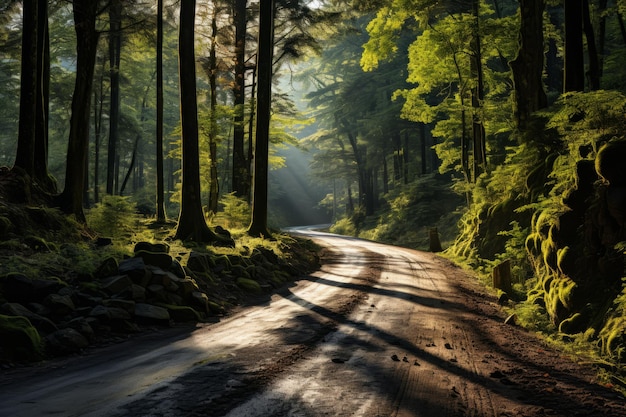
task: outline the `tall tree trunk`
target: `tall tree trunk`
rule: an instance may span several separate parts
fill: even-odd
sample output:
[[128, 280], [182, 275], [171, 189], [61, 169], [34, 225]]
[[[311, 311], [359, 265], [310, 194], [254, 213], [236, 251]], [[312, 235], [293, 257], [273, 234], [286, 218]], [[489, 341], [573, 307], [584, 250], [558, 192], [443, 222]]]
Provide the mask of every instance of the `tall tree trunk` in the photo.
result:
[[252, 74], [251, 90], [250, 95], [250, 111], [248, 121], [248, 144], [246, 164], [246, 172], [248, 173], [246, 183], [248, 186], [250, 196], [248, 200], [251, 198], [252, 173], [250, 168], [254, 157], [254, 125], [257, 115], [256, 97], [257, 81], [257, 71], [255, 70]]
[[476, 84], [472, 91], [472, 126], [473, 148], [473, 181], [476, 181], [481, 172], [486, 172], [486, 148], [485, 129], [481, 117], [481, 110], [484, 97], [484, 89], [482, 59], [480, 25], [479, 4], [479, 0], [473, 0], [473, 10], [475, 22], [475, 32], [473, 36], [472, 45], [471, 68]]
[[266, 0], [260, 4], [258, 56], [257, 67], [258, 78], [257, 119], [254, 159], [254, 180], [251, 223], [247, 231], [249, 235], [271, 237], [267, 225], [268, 206], [269, 134], [271, 111], [271, 90], [272, 78], [274, 23], [274, 0]]
[[245, 130], [244, 126], [245, 90], [245, 75], [246, 71], [245, 60], [246, 36], [247, 29], [246, 26], [247, 0], [236, 0], [234, 8], [235, 38], [235, 62], [234, 73], [235, 81], [233, 89], [234, 97], [234, 108], [235, 114], [234, 119], [233, 142], [232, 165], [232, 190], [236, 196], [249, 200], [250, 196], [250, 164], [246, 156], [244, 149], [244, 144]]
[[426, 140], [427, 142], [426, 133], [426, 127], [424, 123], [420, 123], [419, 128], [421, 141], [420, 142], [421, 164], [421, 174], [424, 175], [427, 173], [427, 151]]
[[402, 156], [403, 158], [403, 182], [406, 186], [409, 182], [409, 134], [408, 130], [405, 130], [404, 135], [404, 143]]
[[568, 0], [564, 2], [565, 28], [565, 52], [564, 75], [564, 92], [584, 91], [584, 73], [583, 22], [583, 2], [586, 0]]
[[37, 102], [37, 83], [38, 67], [37, 44], [37, 28], [38, 0], [23, 0], [22, 44], [20, 90], [19, 123], [18, 140], [15, 163], [15, 167], [22, 168], [33, 180], [35, 176], [35, 135]]
[[84, 222], [83, 199], [85, 159], [88, 155], [90, 106], [94, 71], [99, 34], [96, 30], [96, 18], [98, 7], [98, 2], [91, 0], [74, 0], [73, 5], [74, 24], [77, 42], [77, 53], [76, 76], [74, 92], [72, 99], [72, 109], [66, 167], [65, 184], [64, 190], [59, 197], [59, 205], [64, 211], [75, 216], [78, 221]]
[[588, 69], [587, 76], [590, 90], [596, 91], [600, 89], [600, 65], [593, 27], [592, 25], [589, 7], [589, 0], [583, 0], [583, 29], [586, 39], [588, 58]]
[[520, 13], [521, 17], [519, 39], [519, 48], [517, 56], [510, 64], [512, 71], [515, 94], [515, 111], [516, 121], [519, 129], [525, 129], [532, 113], [547, 106], [547, 97], [543, 85], [542, 77], [544, 64], [543, 47], [544, 43], [543, 30], [543, 13], [545, 6], [545, 0], [520, 0]]
[[198, 128], [194, 36], [195, 12], [196, 0], [180, 0], [179, 46], [180, 111], [181, 115], [182, 141], [182, 174], [181, 205], [179, 217], [175, 235], [177, 239], [208, 243], [234, 245], [231, 239], [222, 239], [212, 232], [207, 225], [203, 213], [201, 201]]
[[115, 166], [117, 156], [117, 152], [120, 100], [120, 65], [121, 43], [121, 25], [122, 5], [121, 0], [111, 0], [109, 8], [109, 19], [110, 23], [109, 34], [109, 53], [110, 75], [110, 104], [109, 123], [110, 121], [107, 163], [107, 186], [106, 190], [107, 194], [112, 195], [117, 193], [117, 178]]
[[94, 89], [93, 98], [94, 96], [94, 150], [95, 154], [94, 159], [94, 173], [93, 177], [94, 197], [94, 204], [96, 204], [100, 201], [99, 192], [99, 180], [100, 158], [100, 147], [102, 132], [103, 97], [104, 93], [104, 59], [102, 62], [102, 74], [99, 78], [99, 89]]
[[57, 192], [56, 180], [49, 174], [48, 167], [48, 128], [49, 106], [50, 64], [49, 32], [48, 27], [48, 0], [38, 0], [37, 23], [37, 58], [36, 123], [34, 164], [36, 180], [44, 190], [52, 194]]
[[607, 15], [606, 11], [607, 5], [607, 0], [600, 0], [598, 4], [598, 10], [600, 14], [599, 22], [598, 39], [598, 46], [597, 51], [599, 59], [599, 75], [601, 78], [603, 74], [604, 60], [605, 49], [606, 35], [606, 23]]
[[211, 26], [211, 41], [209, 63], [210, 106], [209, 148], [210, 168], [209, 200], [208, 209], [213, 213], [217, 213], [218, 208], [219, 190], [219, 183], [217, 167], [217, 135], [218, 131], [217, 116], [217, 61], [216, 52], [218, 29], [217, 25], [218, 9], [214, 5]]
[[157, 31], [156, 54], [156, 149], [156, 222], [159, 223], [166, 223], [166, 218], [164, 194], [164, 170], [163, 147], [164, 102], [163, 95], [163, 0], [158, 0], [157, 5]]

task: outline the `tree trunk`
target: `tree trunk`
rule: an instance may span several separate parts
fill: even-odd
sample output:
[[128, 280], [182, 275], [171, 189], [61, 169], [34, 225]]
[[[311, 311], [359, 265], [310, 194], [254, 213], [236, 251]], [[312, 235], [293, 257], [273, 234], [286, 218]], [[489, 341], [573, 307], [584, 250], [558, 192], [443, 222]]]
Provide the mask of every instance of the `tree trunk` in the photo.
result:
[[586, 39], [588, 58], [588, 69], [587, 76], [590, 90], [596, 91], [600, 89], [600, 64], [596, 44], [594, 31], [592, 26], [589, 5], [589, 0], [583, 0], [583, 28]]
[[473, 0], [474, 18], [476, 23], [474, 37], [472, 44], [471, 68], [476, 84], [472, 91], [472, 110], [473, 108], [472, 121], [473, 155], [472, 173], [474, 182], [476, 181], [481, 172], [486, 172], [486, 150], [485, 129], [481, 117], [481, 110], [484, 97], [484, 91], [481, 44], [479, 18], [479, 11], [478, 0]]
[[246, 70], [245, 63], [246, 31], [247, 31], [246, 24], [247, 0], [236, 0], [234, 10], [235, 36], [235, 62], [234, 73], [235, 81], [233, 90], [234, 96], [234, 109], [235, 113], [234, 120], [232, 166], [232, 190], [236, 196], [249, 200], [250, 196], [250, 165], [244, 150], [244, 138], [245, 134], [244, 123], [245, 93], [245, 74]]
[[565, 52], [564, 75], [564, 92], [584, 91], [584, 59], [583, 55], [584, 51], [583, 44], [583, 0], [568, 0], [564, 2], [565, 20]]
[[158, 0], [157, 7], [157, 34], [156, 57], [156, 158], [156, 223], [163, 223], [167, 222], [165, 209], [164, 190], [164, 170], [163, 147], [164, 102], [163, 95], [163, 0]]
[[272, 76], [274, 24], [274, 0], [266, 0], [260, 4], [258, 56], [257, 67], [258, 78], [257, 117], [257, 123], [254, 158], [254, 180], [251, 223], [247, 231], [249, 235], [256, 236], [271, 237], [267, 225], [268, 203], [268, 176], [269, 134], [271, 111], [271, 92]]
[[34, 180], [35, 174], [34, 156], [35, 152], [35, 140], [36, 114], [37, 106], [36, 102], [38, 65], [37, 48], [37, 20], [38, 0], [23, 0], [22, 46], [21, 65], [19, 122], [18, 140], [15, 163], [15, 167], [20, 168]]
[[85, 222], [85, 218], [83, 210], [83, 199], [85, 160], [87, 158], [88, 150], [90, 126], [89, 121], [92, 86], [99, 34], [96, 30], [96, 18], [98, 6], [97, 2], [90, 0], [73, 0], [73, 11], [77, 43], [77, 53], [76, 76], [74, 92], [72, 99], [72, 109], [66, 167], [65, 186], [63, 191], [59, 198], [59, 205], [66, 213], [74, 215], [78, 221]]
[[109, 53], [110, 75], [110, 104], [109, 123], [110, 121], [107, 163], [107, 186], [106, 190], [107, 194], [112, 195], [117, 193], [117, 178], [115, 164], [117, 157], [118, 130], [119, 124], [120, 94], [120, 65], [121, 43], [121, 23], [122, 5], [121, 0], [111, 0], [109, 8], [109, 19], [110, 23], [109, 34]]
[[178, 223], [175, 235], [177, 239], [217, 244], [233, 245], [232, 240], [220, 238], [209, 229], [204, 218], [201, 201], [197, 107], [194, 35], [195, 13], [196, 0], [181, 0], [180, 7], [179, 40], [179, 67], [180, 89], [180, 102], [182, 137], [182, 173], [181, 206]]
[[216, 52], [218, 29], [217, 25], [218, 9], [214, 5], [211, 26], [212, 27], [209, 63], [210, 106], [209, 148], [210, 164], [209, 204], [208, 208], [211, 213], [217, 213], [218, 208], [219, 190], [219, 183], [217, 165], [217, 136], [218, 132], [217, 115], [217, 61]]
[[599, 76], [602, 77], [603, 73], [604, 60], [606, 37], [606, 22], [607, 16], [606, 12], [607, 4], [607, 0], [600, 0], [598, 6], [599, 12], [600, 12], [598, 36], [598, 46], [597, 51], [599, 59]]
[[545, 5], [545, 0], [521, 0], [520, 4], [521, 20], [519, 38], [519, 48], [517, 56], [510, 64], [512, 72], [515, 92], [515, 111], [516, 121], [519, 129], [525, 129], [532, 113], [547, 106], [547, 97], [544, 90], [542, 78], [544, 61], [543, 52], [544, 39], [543, 34], [543, 13]]
[[48, 167], [48, 129], [49, 107], [50, 63], [49, 33], [48, 26], [48, 0], [38, 0], [37, 22], [37, 64], [36, 117], [35, 140], [35, 152], [34, 157], [35, 179], [42, 188], [48, 193], [53, 194], [57, 192], [56, 180], [49, 174]]

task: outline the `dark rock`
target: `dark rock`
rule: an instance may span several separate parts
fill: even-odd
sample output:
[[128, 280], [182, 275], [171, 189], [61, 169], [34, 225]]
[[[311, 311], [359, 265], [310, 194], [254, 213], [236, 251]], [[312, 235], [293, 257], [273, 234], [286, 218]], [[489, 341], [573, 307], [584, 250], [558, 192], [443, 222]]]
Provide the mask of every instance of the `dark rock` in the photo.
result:
[[69, 295], [53, 294], [49, 294], [44, 301], [45, 305], [49, 307], [53, 314], [60, 316], [71, 314], [76, 308], [73, 302], [71, 297]]
[[142, 258], [145, 264], [148, 265], [156, 266], [163, 269], [170, 269], [172, 262], [172, 258], [170, 254], [159, 252], [151, 252], [142, 250], [135, 253], [135, 257]]
[[41, 340], [39, 334], [29, 321], [28, 319], [22, 316], [14, 316], [0, 315], [0, 346], [4, 351], [8, 353], [9, 357], [21, 360], [35, 360], [40, 358], [41, 354]]
[[167, 309], [157, 306], [149, 304], [143, 303], [137, 303], [135, 309], [135, 315], [136, 317], [150, 320], [160, 322], [169, 322], [170, 316]]
[[140, 302], [145, 301], [146, 297], [146, 293], [145, 288], [139, 285], [133, 284], [132, 287], [132, 300], [138, 302]]
[[89, 316], [98, 319], [98, 321], [106, 321], [110, 320], [111, 316], [111, 315], [108, 308], [102, 305], [97, 305], [99, 306], [94, 307], [89, 314]]
[[120, 261], [118, 270], [119, 274], [124, 275], [128, 275], [133, 282], [144, 287], [148, 284], [149, 277], [146, 277], [147, 273], [146, 272], [145, 263], [142, 257], [135, 257], [134, 258], [130, 258]]
[[48, 295], [56, 292], [66, 285], [61, 281], [57, 279], [32, 279], [21, 273], [10, 273], [0, 277], [0, 283], [3, 288], [3, 294], [7, 301], [12, 301], [24, 303], [35, 301], [41, 302]]
[[208, 297], [205, 293], [198, 291], [193, 291], [191, 295], [192, 300], [195, 305], [200, 309], [200, 311], [207, 313], [209, 312], [209, 302]]
[[212, 266], [212, 262], [210, 262], [210, 257], [206, 254], [196, 252], [192, 252], [189, 257], [186, 265], [189, 270], [196, 272], [205, 272], [210, 270]]
[[124, 310], [130, 314], [134, 314], [135, 307], [136, 303], [131, 300], [115, 299], [108, 299], [103, 301], [103, 304], [107, 307], [112, 307]]
[[67, 323], [65, 327], [73, 329], [77, 331], [89, 341], [93, 341], [95, 336], [95, 332], [87, 319], [83, 317], [79, 317], [74, 319]]
[[21, 304], [17, 303], [6, 303], [2, 305], [2, 310], [10, 316], [21, 316], [26, 318], [32, 325], [45, 334], [51, 333], [58, 330], [57, 326], [49, 319], [30, 310]]
[[54, 355], [65, 355], [75, 353], [87, 347], [89, 344], [88, 340], [80, 333], [76, 330], [72, 328], [63, 328], [47, 336], [45, 339], [47, 350]]
[[117, 275], [119, 267], [119, 265], [116, 259], [111, 256], [103, 261], [94, 273], [94, 278], [102, 278]]

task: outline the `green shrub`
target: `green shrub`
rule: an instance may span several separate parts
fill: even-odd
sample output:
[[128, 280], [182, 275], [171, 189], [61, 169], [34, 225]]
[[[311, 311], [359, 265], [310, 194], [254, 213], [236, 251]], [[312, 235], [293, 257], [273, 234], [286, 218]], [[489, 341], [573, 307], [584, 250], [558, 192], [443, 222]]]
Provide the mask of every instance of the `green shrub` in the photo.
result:
[[90, 227], [101, 235], [116, 238], [129, 237], [137, 227], [139, 221], [139, 217], [136, 213], [136, 205], [127, 197], [106, 195], [101, 202], [87, 212], [87, 222]]

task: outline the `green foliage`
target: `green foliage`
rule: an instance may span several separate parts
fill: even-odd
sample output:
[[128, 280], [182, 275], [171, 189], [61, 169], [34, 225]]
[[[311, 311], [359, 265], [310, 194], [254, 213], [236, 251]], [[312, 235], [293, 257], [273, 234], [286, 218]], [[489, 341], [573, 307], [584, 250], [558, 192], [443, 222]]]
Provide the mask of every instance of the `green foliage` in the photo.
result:
[[251, 211], [250, 204], [244, 199], [236, 196], [235, 193], [230, 193], [223, 195], [220, 199], [221, 211], [217, 213], [213, 219], [211, 219], [212, 223], [220, 224], [227, 229], [241, 229], [245, 228], [249, 225], [251, 217]]
[[138, 228], [139, 217], [136, 213], [136, 207], [129, 197], [106, 195], [101, 202], [87, 212], [87, 221], [90, 227], [101, 235], [114, 238], [130, 237], [134, 231]]

